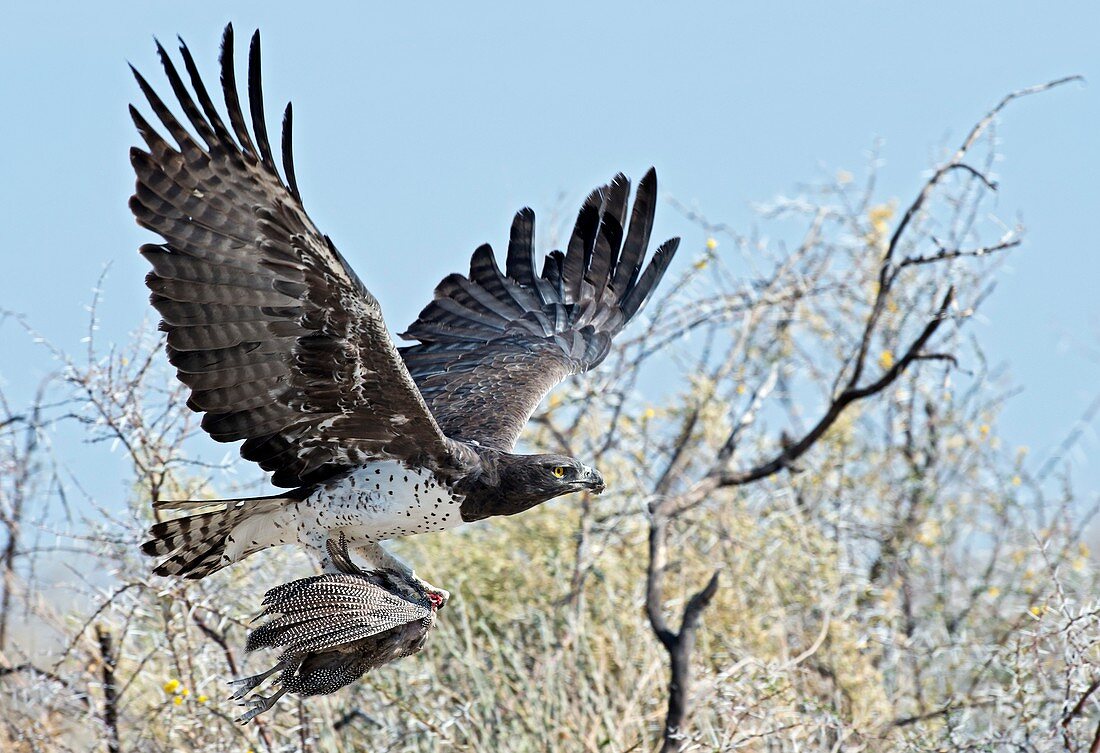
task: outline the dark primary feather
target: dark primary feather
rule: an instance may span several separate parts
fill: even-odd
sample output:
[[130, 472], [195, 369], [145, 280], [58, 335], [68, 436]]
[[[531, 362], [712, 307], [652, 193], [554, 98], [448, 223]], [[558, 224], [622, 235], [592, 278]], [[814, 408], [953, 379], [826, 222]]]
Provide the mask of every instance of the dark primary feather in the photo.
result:
[[140, 249], [154, 269], [146, 279], [168, 335], [168, 356], [191, 393], [188, 406], [204, 414], [202, 427], [218, 441], [244, 440], [242, 455], [274, 473], [274, 484], [293, 487], [317, 481], [370, 458], [389, 457], [444, 466], [454, 461], [455, 445], [444, 437], [391, 341], [377, 303], [326, 236], [315, 227], [302, 206], [293, 169], [290, 107], [285, 112], [281, 155], [288, 183], [279, 176], [264, 122], [258, 33], [251, 41], [248, 70], [248, 124], [236, 92], [232, 26], [225, 30], [221, 59], [221, 84], [229, 125], [221, 118], [187, 47], [180, 42], [189, 88], [163, 47], [156, 45], [172, 92], [191, 130], [182, 124], [142, 76], [134, 72], [149, 105], [173, 143], [161, 136], [133, 106], [130, 113], [149, 149], [130, 152], [138, 183], [130, 204], [138, 223], [162, 236], [164, 243]]
[[420, 343], [401, 348], [401, 354], [442, 430], [451, 437], [511, 451], [524, 425], [545, 394], [567, 376], [590, 370], [606, 357], [613, 337], [637, 314], [662, 278], [678, 246], [678, 238], [664, 242], [645, 266], [645, 256], [653, 225], [657, 187], [655, 170], [649, 170], [638, 185], [629, 224], [626, 220], [630, 183], [623, 175], [590, 194], [580, 211], [565, 252], [553, 251], [544, 260], [541, 273], [536, 274], [533, 212], [525, 208], [514, 217], [503, 274], [489, 245], [474, 251], [468, 276], [450, 275], [437, 286], [434, 299], [402, 336]]

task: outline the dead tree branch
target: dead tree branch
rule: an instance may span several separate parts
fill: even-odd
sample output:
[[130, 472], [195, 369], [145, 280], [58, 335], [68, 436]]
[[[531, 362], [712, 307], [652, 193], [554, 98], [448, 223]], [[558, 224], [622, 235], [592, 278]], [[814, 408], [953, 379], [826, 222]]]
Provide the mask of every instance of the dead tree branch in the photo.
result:
[[663, 734], [662, 753], [672, 753], [681, 749], [684, 739], [683, 734], [691, 707], [691, 681], [690, 666], [699, 620], [718, 590], [719, 572], [714, 572], [706, 585], [689, 599], [683, 611], [679, 631], [672, 631], [663, 615], [663, 581], [667, 560], [667, 544], [669, 519], [659, 502], [650, 507], [649, 558], [647, 573], [646, 610], [651, 627], [668, 653], [670, 662], [669, 695]]
[[97, 625], [95, 631], [100, 653], [100, 658], [102, 666], [102, 679], [104, 699], [104, 706], [102, 718], [106, 731], [106, 742], [108, 753], [120, 753], [122, 749], [119, 734], [117, 696], [117, 686], [115, 676], [115, 668], [116, 658], [111, 637], [109, 633]]
[[[903, 347], [891, 348], [889, 359], [881, 362], [881, 374], [865, 380], [872, 344], [885, 337], [882, 318], [903, 270], [966, 257], [977, 258], [1020, 245], [1015, 233], [1005, 235], [993, 246], [951, 250], [929, 235], [922, 236], [915, 228], [934, 192], [953, 171], [966, 172], [986, 190], [996, 190], [996, 183], [964, 160], [1001, 111], [1013, 100], [1081, 78], [1073, 76], [1010, 93], [973, 126], [959, 147], [926, 180], [891, 233], [879, 260], [873, 297], [856, 342], [836, 373], [832, 393], [820, 417], [799, 437], [780, 441], [777, 453], [744, 469], [729, 468], [746, 424], [751, 423], [775, 381], [775, 370], [753, 396], [744, 417], [737, 421], [706, 472], [694, 482], [681, 478], [683, 469], [691, 465], [683, 459], [703, 406], [695, 405], [686, 417], [670, 450], [668, 463], [654, 486], [651, 506], [646, 593], [646, 609], [650, 626], [670, 657], [669, 700], [661, 752], [681, 750], [685, 741], [685, 726], [690, 710], [690, 658], [698, 619], [717, 591], [718, 573], [686, 603], [679, 632], [671, 630], [663, 615], [663, 576], [666, 569], [669, 526], [677, 517], [707, 501], [717, 489], [742, 486], [761, 481], [785, 470], [816, 445], [851, 405], [886, 391], [917, 361], [955, 362], [955, 356], [944, 347], [930, 353], [926, 348], [948, 317], [957, 292], [954, 284], [949, 285], [920, 331]], [[934, 254], [909, 256], [899, 260], [900, 248], [912, 236], [912, 242], [930, 238], [937, 248]], [[816, 224], [811, 235], [816, 241], [821, 226]], [[678, 484], [684, 490], [677, 494], [671, 492]], [[717, 226], [705, 225], [709, 233]]]

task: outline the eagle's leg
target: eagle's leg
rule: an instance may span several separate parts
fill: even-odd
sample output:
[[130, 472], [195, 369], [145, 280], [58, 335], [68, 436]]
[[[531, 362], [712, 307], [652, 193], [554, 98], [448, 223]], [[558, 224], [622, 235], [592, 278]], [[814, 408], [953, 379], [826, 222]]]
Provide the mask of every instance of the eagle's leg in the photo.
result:
[[395, 570], [418, 582], [429, 593], [438, 595], [441, 600], [440, 607], [445, 606], [450, 596], [449, 592], [444, 589], [439, 588], [418, 577], [411, 566], [395, 555], [390, 552], [378, 542], [370, 542], [356, 545], [355, 550], [362, 556], [375, 568]]

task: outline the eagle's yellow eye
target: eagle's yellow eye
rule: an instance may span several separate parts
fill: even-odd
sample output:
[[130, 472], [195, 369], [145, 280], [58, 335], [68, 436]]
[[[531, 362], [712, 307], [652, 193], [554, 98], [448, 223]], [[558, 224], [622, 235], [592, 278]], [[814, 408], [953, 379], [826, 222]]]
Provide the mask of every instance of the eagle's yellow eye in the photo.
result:
[[563, 478], [565, 474], [565, 468], [562, 466], [557, 466], [552, 469], [552, 474], [557, 478]]

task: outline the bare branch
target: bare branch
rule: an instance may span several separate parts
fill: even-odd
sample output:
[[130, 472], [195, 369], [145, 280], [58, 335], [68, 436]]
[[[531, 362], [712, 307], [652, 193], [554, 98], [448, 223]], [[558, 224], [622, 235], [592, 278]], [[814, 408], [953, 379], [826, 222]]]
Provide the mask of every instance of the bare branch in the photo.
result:
[[1016, 237], [1010, 240], [1006, 239], [993, 245], [971, 249], [948, 249], [937, 243], [939, 250], [936, 254], [921, 256], [915, 256], [907, 257], [899, 264], [899, 268], [933, 263], [967, 257], [977, 258], [985, 256], [1001, 251], [1018, 247], [1022, 241]]
[[117, 660], [112, 643], [110, 634], [97, 625], [95, 629], [96, 636], [99, 647], [102, 670], [102, 685], [104, 697], [103, 722], [106, 728], [107, 740], [107, 748], [109, 753], [120, 753], [121, 745], [119, 733], [117, 699], [117, 687], [115, 677], [115, 664]]

